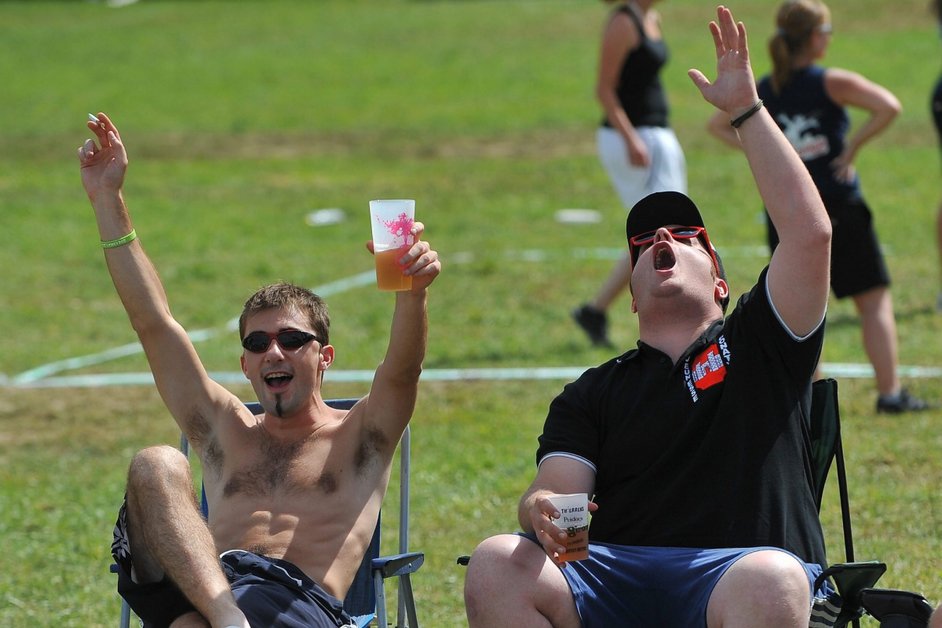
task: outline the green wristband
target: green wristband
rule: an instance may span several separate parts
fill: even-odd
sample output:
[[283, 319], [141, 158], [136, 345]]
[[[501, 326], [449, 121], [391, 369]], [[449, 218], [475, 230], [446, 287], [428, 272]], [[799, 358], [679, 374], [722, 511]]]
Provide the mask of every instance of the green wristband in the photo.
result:
[[126, 235], [116, 239], [106, 241], [102, 239], [101, 244], [103, 249], [108, 249], [120, 247], [131, 242], [137, 238], [136, 231], [133, 229]]

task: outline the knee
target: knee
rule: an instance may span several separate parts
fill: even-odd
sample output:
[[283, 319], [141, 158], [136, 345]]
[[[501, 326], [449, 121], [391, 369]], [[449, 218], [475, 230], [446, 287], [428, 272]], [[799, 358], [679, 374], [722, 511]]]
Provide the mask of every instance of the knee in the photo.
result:
[[799, 561], [791, 555], [781, 551], [759, 551], [745, 557], [741, 560], [746, 562], [741, 587], [757, 601], [765, 601], [777, 606], [785, 605], [799, 608], [804, 612], [809, 610], [811, 605], [810, 585], [807, 574]]
[[474, 550], [468, 563], [465, 581], [465, 595], [475, 594], [483, 590], [494, 586], [494, 580], [507, 571], [507, 564], [510, 560], [512, 555], [511, 539], [510, 535], [499, 535], [485, 539]]
[[801, 563], [792, 555], [777, 551], [758, 553], [767, 580], [763, 585], [775, 593], [797, 602], [802, 609], [810, 609], [811, 603], [811, 586], [809, 582], [808, 575]]
[[796, 558], [786, 552], [774, 550], [764, 550], [752, 553], [740, 559], [726, 572], [717, 585], [710, 600], [708, 614], [711, 618], [710, 625], [723, 626], [730, 617], [752, 617], [759, 620], [756, 625], [792, 626], [807, 625], [811, 604], [810, 584], [803, 566]]
[[472, 554], [467, 569], [464, 590], [466, 606], [469, 617], [473, 617], [481, 608], [493, 604], [496, 599], [505, 597], [512, 592], [521, 590], [520, 583], [528, 563], [533, 561], [530, 550], [526, 545], [530, 545], [544, 557], [541, 549], [536, 545], [516, 535], [505, 534], [490, 537], [479, 544]]
[[161, 486], [171, 483], [182, 482], [191, 487], [192, 478], [188, 459], [179, 450], [167, 445], [147, 447], [140, 451], [133, 457], [129, 467], [128, 478], [129, 490], [150, 487]]

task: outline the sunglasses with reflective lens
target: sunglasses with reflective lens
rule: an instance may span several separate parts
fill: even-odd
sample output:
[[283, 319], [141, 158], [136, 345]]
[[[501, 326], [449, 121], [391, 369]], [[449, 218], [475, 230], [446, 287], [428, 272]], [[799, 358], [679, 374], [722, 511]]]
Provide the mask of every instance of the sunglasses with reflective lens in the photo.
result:
[[271, 333], [260, 331], [255, 331], [247, 335], [242, 341], [242, 346], [248, 351], [255, 353], [263, 353], [268, 350], [273, 340], [277, 341], [280, 347], [285, 350], [296, 350], [313, 340], [319, 340], [316, 336], [307, 332], [296, 330], [286, 330], [275, 333]]
[[[718, 268], [718, 264], [711, 244], [705, 228], [698, 226], [676, 226], [672, 227], [666, 227], [674, 239], [680, 240], [697, 238], [702, 236], [706, 248], [714, 262], [714, 266]], [[629, 249], [633, 267], [637, 262], [640, 248], [652, 244], [656, 236], [657, 231], [651, 231], [634, 236], [629, 239]]]

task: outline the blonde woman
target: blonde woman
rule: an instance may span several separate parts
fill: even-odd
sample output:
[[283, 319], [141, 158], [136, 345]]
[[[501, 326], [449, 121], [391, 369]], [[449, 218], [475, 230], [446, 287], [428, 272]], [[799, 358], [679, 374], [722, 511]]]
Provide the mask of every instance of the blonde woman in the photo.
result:
[[[656, 191], [687, 191], [686, 166], [683, 151], [669, 123], [669, 109], [666, 94], [660, 80], [660, 72], [668, 60], [668, 48], [662, 35], [660, 14], [652, 7], [659, 0], [633, 0], [616, 3], [607, 20], [602, 39], [596, 91], [597, 98], [603, 110], [603, 120], [597, 132], [597, 146], [599, 157], [624, 207], [629, 209], [642, 198]], [[612, 346], [608, 336], [607, 309], [628, 287], [629, 273], [627, 253], [617, 261], [609, 276], [591, 301], [583, 304], [571, 314], [595, 346]]]
[[[852, 297], [861, 322], [863, 345], [874, 370], [878, 393], [876, 412], [896, 413], [925, 410], [929, 405], [902, 389], [899, 378], [897, 331], [889, 287], [890, 278], [874, 227], [871, 212], [862, 195], [854, 161], [863, 146], [886, 129], [902, 109], [900, 103], [890, 91], [855, 72], [820, 65], [832, 38], [831, 12], [820, 0], [789, 0], [780, 5], [776, 19], [776, 29], [768, 44], [773, 66], [772, 73], [758, 81], [759, 96], [808, 169], [822, 197], [832, 222], [831, 287], [837, 298]], [[708, 126], [711, 132], [730, 146], [741, 148], [737, 132], [722, 115], [713, 115]], [[851, 133], [848, 108], [860, 109], [867, 114], [862, 123]], [[778, 245], [778, 236], [773, 225], [767, 222], [770, 249]]]

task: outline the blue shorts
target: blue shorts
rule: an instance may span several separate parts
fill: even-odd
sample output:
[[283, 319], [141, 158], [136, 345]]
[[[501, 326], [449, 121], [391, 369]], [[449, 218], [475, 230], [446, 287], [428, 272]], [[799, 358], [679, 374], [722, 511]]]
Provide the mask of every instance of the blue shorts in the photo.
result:
[[[341, 601], [331, 595], [290, 562], [263, 556], [241, 550], [230, 550], [220, 556], [221, 565], [239, 607], [252, 625], [276, 628], [337, 628], [355, 625], [343, 610]], [[122, 507], [115, 527], [112, 553], [118, 568], [118, 592], [141, 619], [145, 628], [165, 627], [182, 615], [195, 610], [193, 606], [171, 580], [165, 577], [161, 582], [137, 583], [131, 577], [132, 560], [127, 535], [126, 502]]]
[[[794, 555], [779, 548], [767, 547], [708, 549], [626, 546], [603, 543], [589, 543], [589, 559], [570, 562], [561, 570], [569, 585], [584, 628], [619, 626], [649, 626], [687, 628], [707, 626], [706, 616], [707, 606], [714, 588], [727, 569], [744, 556], [760, 550], [774, 550]], [[809, 582], [809, 592], [822, 569], [819, 565], [806, 563], [795, 557], [804, 568]], [[820, 592], [811, 591], [814, 597], [827, 597], [831, 588], [825, 582]], [[535, 537], [523, 534], [527, 538], [536, 543]]]

